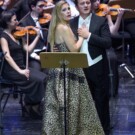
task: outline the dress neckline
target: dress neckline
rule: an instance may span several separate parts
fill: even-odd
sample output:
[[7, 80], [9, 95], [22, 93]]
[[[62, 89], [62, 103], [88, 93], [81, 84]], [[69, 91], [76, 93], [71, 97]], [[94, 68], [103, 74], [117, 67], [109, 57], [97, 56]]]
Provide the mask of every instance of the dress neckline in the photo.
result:
[[11, 40], [17, 44], [19, 44], [19, 41], [14, 38], [13, 35], [12, 35], [9, 33], [5, 31], [2, 31], [11, 39], [13, 39]]

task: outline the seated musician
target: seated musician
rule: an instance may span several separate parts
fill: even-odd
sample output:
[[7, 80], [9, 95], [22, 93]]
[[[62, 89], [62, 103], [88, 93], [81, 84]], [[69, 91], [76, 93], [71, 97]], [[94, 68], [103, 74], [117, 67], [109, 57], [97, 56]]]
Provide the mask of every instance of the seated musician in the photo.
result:
[[[110, 10], [108, 9], [109, 10], [104, 12], [103, 10], [104, 13], [102, 14], [106, 14], [105, 15], [107, 18], [110, 30], [111, 34], [113, 35], [117, 35], [119, 30], [120, 25], [122, 17], [124, 13], [124, 10], [121, 8], [119, 8], [118, 11], [117, 20], [116, 18], [115, 24], [112, 20], [111, 14], [110, 16], [107, 12]], [[92, 0], [92, 8], [93, 12], [97, 12], [95, 11], [99, 8], [100, 2], [101, 4], [100, 0]]]
[[[30, 10], [30, 14], [25, 17], [26, 18], [21, 21], [21, 26], [25, 27], [26, 26], [34, 26], [40, 29], [40, 37], [35, 48], [31, 54], [30, 53], [30, 58], [29, 63], [30, 61], [30, 66], [36, 69], [41, 71], [42, 69], [41, 70], [40, 58], [39, 53], [42, 51], [49, 51], [49, 45], [47, 43], [47, 39], [48, 31], [46, 29], [42, 28], [39, 22], [39, 18], [41, 14], [42, 15], [44, 11], [44, 0], [31, 0], [33, 1], [29, 1], [29, 5], [31, 12]], [[30, 35], [29, 38], [29, 42], [30, 44], [33, 40], [35, 36], [34, 35]], [[46, 70], [45, 71], [46, 73]]]
[[124, 23], [121, 23], [120, 27], [120, 31], [122, 31], [122, 34], [124, 30], [124, 39], [126, 43], [127, 41], [129, 45], [130, 45], [127, 53], [128, 55], [130, 64], [133, 64], [134, 66], [135, 62], [135, 9], [134, 11], [135, 7], [135, 3], [134, 0], [130, 0], [130, 2], [127, 0], [109, 0], [109, 5], [120, 5], [126, 12], [124, 14], [124, 18], [123, 16]]
[[5, 79], [13, 80], [12, 81], [13, 83], [17, 85], [17, 87], [21, 89], [23, 93], [25, 93], [23, 111], [26, 115], [27, 116], [38, 119], [41, 119], [42, 117], [41, 113], [39, 109], [41, 101], [42, 101], [45, 89], [46, 75], [42, 72], [36, 70], [32, 68], [31, 67], [30, 69], [28, 64], [24, 62], [24, 51], [28, 52], [27, 54], [31, 52], [36, 45], [37, 42], [40, 37], [40, 33], [39, 30], [34, 27], [33, 28], [36, 32], [35, 38], [34, 39], [32, 43], [27, 47], [27, 45], [24, 38], [19, 38], [19, 41], [17, 37], [17, 39], [13, 36], [13, 32], [18, 24], [18, 22], [15, 13], [10, 11], [3, 11], [1, 15], [0, 25], [3, 29], [3, 31], [0, 37], [1, 48], [3, 53], [5, 57], [4, 65], [2, 74]]
[[[28, 3], [32, 0], [18, 0], [13, 6], [11, 9], [12, 11], [16, 13], [17, 17], [17, 19], [20, 21], [24, 16], [25, 18], [25, 15], [29, 14], [30, 8]], [[44, 0], [45, 1], [47, 6], [51, 6], [52, 4], [52, 2], [51, 4], [52, 0], [46, 0], [48, 1]]]

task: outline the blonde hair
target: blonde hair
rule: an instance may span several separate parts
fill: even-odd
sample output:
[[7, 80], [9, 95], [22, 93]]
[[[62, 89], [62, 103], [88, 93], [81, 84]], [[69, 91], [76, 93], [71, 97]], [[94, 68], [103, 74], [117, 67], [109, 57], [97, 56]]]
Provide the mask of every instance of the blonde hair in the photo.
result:
[[62, 24], [66, 23], [62, 17], [61, 13], [61, 9], [63, 5], [67, 3], [68, 4], [66, 1], [62, 0], [60, 1], [56, 4], [54, 10], [53, 8], [52, 17], [49, 27], [48, 40], [49, 44], [50, 42], [51, 47], [51, 51], [53, 51], [54, 43], [55, 45], [55, 32], [56, 28], [59, 23], [64, 23]]

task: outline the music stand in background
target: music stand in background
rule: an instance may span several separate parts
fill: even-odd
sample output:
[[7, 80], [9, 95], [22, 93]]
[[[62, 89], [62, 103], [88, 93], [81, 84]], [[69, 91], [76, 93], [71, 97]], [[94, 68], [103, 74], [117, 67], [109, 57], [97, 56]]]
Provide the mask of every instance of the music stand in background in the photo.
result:
[[87, 57], [85, 53], [81, 53], [77, 52], [76, 53], [72, 52], [41, 52], [40, 55], [41, 67], [44, 68], [63, 68], [63, 77], [64, 83], [63, 81], [64, 87], [64, 134], [67, 135], [68, 135], [67, 126], [67, 122], [66, 124], [67, 119], [66, 108], [66, 68], [84, 68], [88, 67]]

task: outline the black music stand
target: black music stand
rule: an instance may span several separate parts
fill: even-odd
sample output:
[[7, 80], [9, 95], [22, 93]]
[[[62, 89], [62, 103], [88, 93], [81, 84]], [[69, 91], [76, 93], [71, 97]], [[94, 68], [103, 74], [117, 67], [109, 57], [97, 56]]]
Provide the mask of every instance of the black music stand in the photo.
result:
[[88, 67], [87, 57], [85, 53], [81, 53], [77, 52], [78, 53], [70, 52], [41, 52], [40, 55], [41, 67], [44, 68], [63, 68], [64, 86], [64, 134], [67, 135], [68, 135], [66, 119], [67, 118], [66, 109], [66, 78], [65, 80], [66, 76], [66, 72], [65, 69], [68, 68], [84, 68]]

